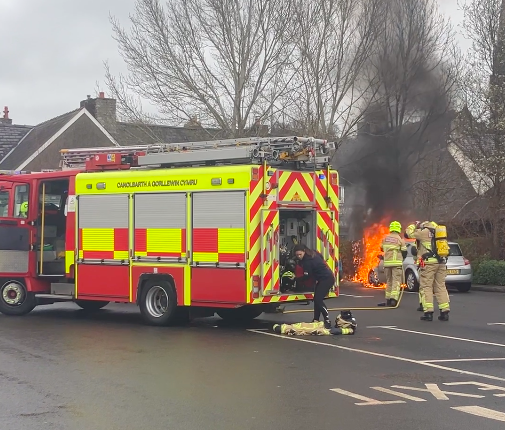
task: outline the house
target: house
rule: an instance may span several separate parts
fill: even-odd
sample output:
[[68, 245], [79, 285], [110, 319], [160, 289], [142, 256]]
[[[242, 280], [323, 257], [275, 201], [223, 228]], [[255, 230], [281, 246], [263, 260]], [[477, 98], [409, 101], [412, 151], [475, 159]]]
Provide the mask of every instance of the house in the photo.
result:
[[[0, 120], [0, 170], [22, 170], [33, 171], [45, 169], [59, 169], [60, 149], [67, 148], [100, 147], [143, 145], [162, 143], [190, 142], [220, 139], [227, 137], [220, 129], [202, 127], [196, 118], [192, 118], [182, 127], [117, 121], [116, 99], [106, 97], [101, 91], [95, 99], [90, 96], [80, 102], [79, 107], [35, 126], [13, 124], [6, 106], [3, 116]], [[261, 125], [258, 118], [249, 130], [250, 136], [267, 135], [269, 131], [268, 126]], [[289, 130], [282, 130], [280, 134], [284, 136], [292, 134]]]
[[34, 126], [17, 125], [12, 123], [12, 119], [8, 115], [8, 108], [4, 108], [4, 116], [0, 125], [0, 170], [33, 171], [59, 168], [60, 155], [59, 151], [64, 148], [74, 148], [95, 146], [100, 147], [118, 146], [118, 144], [112, 136], [87, 109], [83, 108], [76, 109]]

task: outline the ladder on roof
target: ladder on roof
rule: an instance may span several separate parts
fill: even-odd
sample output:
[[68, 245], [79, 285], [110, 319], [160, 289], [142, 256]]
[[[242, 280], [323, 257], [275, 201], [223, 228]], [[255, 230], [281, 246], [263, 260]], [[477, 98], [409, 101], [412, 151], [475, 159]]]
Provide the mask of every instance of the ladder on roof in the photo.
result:
[[62, 156], [60, 167], [65, 169], [82, 167], [94, 157], [98, 160], [100, 156], [108, 154], [112, 160], [111, 154], [119, 155], [123, 161], [139, 167], [156, 166], [164, 167], [233, 164], [258, 163], [267, 162], [271, 165], [293, 164], [299, 169], [311, 169], [325, 167], [330, 163], [331, 156], [335, 149], [335, 143], [326, 140], [309, 137], [298, 137], [274, 137], [262, 138], [258, 137], [178, 143], [163, 143], [148, 145], [111, 147], [105, 148], [88, 148], [66, 149], [60, 151]]

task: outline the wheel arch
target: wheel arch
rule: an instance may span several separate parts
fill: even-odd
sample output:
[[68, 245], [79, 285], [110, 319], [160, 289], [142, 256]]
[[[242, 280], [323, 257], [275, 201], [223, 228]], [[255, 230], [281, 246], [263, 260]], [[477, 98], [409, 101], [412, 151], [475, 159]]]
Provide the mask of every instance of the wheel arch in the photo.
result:
[[152, 273], [143, 273], [138, 279], [135, 303], [139, 306], [139, 301], [142, 294], [142, 289], [146, 286], [148, 282], [159, 281], [169, 282], [173, 286], [175, 294], [177, 298], [177, 291], [176, 284], [175, 280], [172, 275], [165, 273], [154, 274]]

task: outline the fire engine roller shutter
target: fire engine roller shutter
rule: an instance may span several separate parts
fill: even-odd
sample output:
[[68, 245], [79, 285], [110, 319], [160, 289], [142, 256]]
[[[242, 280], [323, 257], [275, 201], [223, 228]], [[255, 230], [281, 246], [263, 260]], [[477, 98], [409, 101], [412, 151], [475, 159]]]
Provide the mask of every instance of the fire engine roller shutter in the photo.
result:
[[110, 260], [115, 261], [128, 260], [129, 246], [128, 230], [129, 208], [129, 200], [127, 194], [117, 194], [113, 195], [82, 195], [78, 197], [79, 259], [91, 263], [95, 260]]
[[161, 193], [159, 194], [135, 194], [134, 201], [135, 214], [134, 225], [135, 230], [134, 249], [135, 258], [139, 261], [159, 260], [172, 261], [186, 261], [186, 223], [187, 215], [186, 206], [187, 198], [185, 193]]
[[193, 262], [197, 264], [214, 263], [225, 266], [245, 266], [245, 191], [220, 191], [218, 192], [201, 192], [192, 194], [193, 206], [193, 247]]

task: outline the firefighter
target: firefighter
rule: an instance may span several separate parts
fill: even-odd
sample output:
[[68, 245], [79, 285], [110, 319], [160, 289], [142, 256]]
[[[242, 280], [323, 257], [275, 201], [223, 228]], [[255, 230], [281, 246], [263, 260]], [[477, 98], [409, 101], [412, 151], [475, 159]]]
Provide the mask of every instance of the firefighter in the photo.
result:
[[434, 252], [432, 240], [433, 234], [430, 230], [436, 228], [437, 224], [431, 221], [417, 222], [408, 226], [405, 232], [406, 236], [416, 239], [418, 247], [417, 252], [420, 282], [419, 295], [424, 314], [420, 319], [424, 321], [432, 321], [434, 312], [433, 295], [437, 298], [440, 314], [438, 318], [441, 321], [449, 321], [450, 303], [449, 297], [445, 283], [446, 273], [446, 263], [445, 259], [441, 258]]
[[407, 255], [407, 248], [404, 240], [401, 236], [402, 228], [399, 221], [392, 221], [389, 227], [389, 233], [384, 238], [381, 245], [381, 249], [384, 253], [384, 258], [383, 263], [386, 276], [386, 290], [385, 294], [386, 302], [381, 303], [377, 306], [396, 306], [399, 298], [403, 275], [403, 261]]
[[28, 208], [28, 203], [27, 201], [23, 201], [25, 202], [21, 203], [19, 211], [19, 216], [23, 218], [27, 218]]
[[322, 314], [324, 319], [324, 326], [327, 330], [331, 328], [331, 322], [329, 317], [329, 313], [323, 299], [328, 295], [331, 288], [335, 283], [335, 276], [320, 254], [315, 251], [310, 249], [306, 245], [298, 244], [294, 247], [294, 252], [296, 257], [300, 262], [303, 269], [303, 275], [299, 277], [292, 277], [298, 281], [311, 278], [316, 282], [314, 293], [314, 317], [313, 322], [319, 322], [320, 315]]
[[335, 324], [334, 328], [326, 328], [323, 322], [302, 323], [288, 324], [275, 324], [273, 327], [274, 332], [281, 334], [294, 335], [351, 335], [355, 334], [357, 328], [357, 324], [355, 319], [352, 315], [350, 311], [342, 311], [335, 320]]

